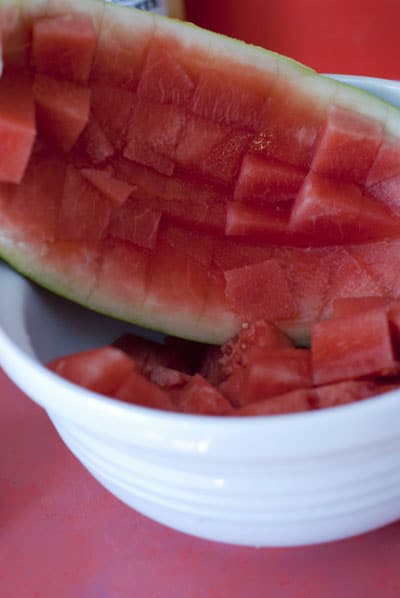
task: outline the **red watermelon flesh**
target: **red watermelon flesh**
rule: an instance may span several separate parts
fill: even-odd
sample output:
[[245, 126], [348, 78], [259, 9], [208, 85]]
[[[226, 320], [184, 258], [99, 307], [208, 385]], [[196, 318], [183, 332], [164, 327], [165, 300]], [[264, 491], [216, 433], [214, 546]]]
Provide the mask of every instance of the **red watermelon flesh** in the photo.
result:
[[160, 232], [160, 239], [164, 239], [172, 247], [184, 254], [189, 256], [207, 268], [211, 266], [213, 260], [214, 246], [214, 237], [210, 234], [200, 232], [193, 230], [184, 230], [180, 227], [176, 225], [166, 223]]
[[[187, 177], [170, 176], [154, 171], [150, 168], [124, 159], [119, 159], [114, 165], [116, 176], [132, 185], [133, 189], [131, 197], [146, 202], [152, 207], [160, 210], [173, 221], [181, 225], [183, 232], [186, 228], [223, 234], [225, 225], [226, 213], [226, 203], [223, 195], [206, 183], [199, 186]], [[156, 164], [160, 164], [158, 155]]]
[[251, 403], [237, 410], [234, 414], [241, 416], [280, 415], [285, 414], [311, 411], [343, 405], [378, 395], [390, 390], [395, 387], [383, 387], [372, 381], [360, 381], [348, 381], [312, 388], [296, 390], [264, 400], [264, 401]]
[[[297, 349], [281, 343], [284, 338], [269, 322], [260, 321], [251, 329], [243, 329], [243, 334], [223, 346], [216, 355], [217, 348], [210, 349], [202, 366], [201, 355], [204, 351], [204, 345], [167, 337], [163, 345], [128, 333], [119, 338], [112, 345], [60, 358], [48, 365], [51, 369], [62, 376], [85, 387], [136, 405], [191, 414], [214, 415], [278, 415], [324, 409], [347, 404], [398, 389], [400, 384], [398, 362], [393, 367], [375, 371], [362, 379], [354, 379], [318, 384], [312, 379], [311, 355], [322, 348], [312, 346], [311, 350]], [[223, 368], [222, 360], [230, 358], [229, 348], [237, 349], [230, 375], [220, 383], [221, 372], [211, 371], [216, 362], [210, 360], [212, 352], [219, 359], [219, 366]], [[336, 346], [337, 358], [348, 359], [354, 370], [360, 366], [360, 354], [348, 355], [348, 345]], [[369, 350], [379, 345], [379, 338], [384, 343], [388, 331], [382, 327], [380, 334], [374, 326], [375, 334], [369, 340]], [[349, 325], [349, 317], [329, 321], [340, 328]], [[397, 306], [389, 315], [395, 317], [392, 324], [396, 325]], [[204, 370], [204, 364], [208, 362], [209, 369]], [[379, 309], [369, 313], [376, 316]], [[247, 347], [238, 346], [238, 340]]]
[[93, 184], [96, 189], [102, 193], [117, 207], [121, 206], [125, 203], [132, 191], [132, 186], [118, 179], [113, 177], [104, 171], [95, 169], [81, 169], [80, 172], [89, 182]]
[[114, 315], [122, 317], [125, 310], [134, 304], [138, 312], [143, 308], [144, 301], [147, 293], [149, 272], [149, 255], [144, 250], [120, 241], [107, 241], [103, 247], [96, 287], [91, 295], [91, 299], [96, 307], [102, 311], [102, 306], [106, 297], [112, 292], [117, 299], [121, 311]]
[[127, 135], [128, 141], [124, 149], [124, 156], [134, 161], [138, 161], [136, 155], [138, 145], [148, 147], [149, 151], [157, 153], [165, 157], [170, 159], [175, 157], [175, 149], [177, 145], [180, 134], [185, 124], [187, 118], [184, 110], [174, 106], [150, 102], [139, 97], [135, 102], [132, 118], [129, 123]]
[[1, 140], [0, 151], [0, 182], [20, 183], [22, 179], [28, 163], [32, 150], [36, 134], [35, 116], [31, 76], [25, 72], [7, 72], [0, 78], [0, 136]]
[[137, 371], [133, 370], [129, 374], [127, 378], [121, 386], [113, 393], [113, 397], [121, 401], [150, 408], [158, 409], [166, 411], [174, 411], [175, 407], [173, 402], [166, 392], [158, 387]]
[[140, 79], [137, 91], [139, 96], [163, 104], [172, 104], [178, 106], [184, 106], [188, 105], [193, 94], [195, 85], [192, 78], [185, 68], [179, 61], [179, 53], [174, 55], [173, 49], [154, 39], [150, 45]]
[[290, 234], [289, 227], [289, 222], [291, 214], [291, 204], [272, 204], [266, 208], [261, 208], [258, 206], [253, 206], [234, 202], [228, 205], [225, 231], [227, 236], [243, 236], [252, 239], [263, 239], [268, 241], [273, 244], [289, 244], [300, 245], [305, 242], [301, 234]]
[[348, 404], [370, 397], [378, 395], [391, 389], [390, 388], [381, 386], [374, 381], [353, 380], [322, 386], [315, 388], [318, 397], [317, 408], [325, 408]]
[[47, 244], [44, 252], [42, 247], [43, 275], [45, 280], [47, 280], [48, 288], [55, 289], [59, 287], [67, 298], [74, 295], [74, 286], [79, 283], [79, 295], [77, 298], [80, 303], [85, 303], [97, 285], [98, 273], [102, 249], [96, 241], [84, 241], [80, 240], [74, 241], [69, 240], [68, 241], [56, 240]]
[[332, 307], [332, 317], [335, 318], [356, 315], [361, 312], [368, 311], [372, 309], [381, 308], [389, 306], [392, 301], [389, 297], [375, 296], [362, 296], [360, 297], [340, 297], [334, 300]]
[[320, 315], [323, 319], [332, 314], [333, 306], [334, 302], [339, 298], [344, 297], [355, 297], [367, 295], [380, 297], [382, 293], [382, 288], [363, 265], [362, 261], [358, 260], [352, 253], [345, 248], [341, 248], [327, 257], [327, 261], [329, 269], [329, 279], [324, 297], [323, 308]]
[[[395, 298], [399, 298], [400, 284], [400, 265], [398, 259], [400, 248], [400, 242], [397, 238], [391, 241], [386, 240], [378, 243], [365, 244], [360, 246], [354, 245], [348, 247], [348, 251], [357, 261], [360, 267], [364, 269], [379, 290], [379, 295], [387, 296]], [[354, 280], [353, 289], [356, 284]]]
[[187, 375], [194, 373], [200, 358], [197, 354], [200, 349], [188, 341], [167, 337], [163, 343], [140, 337], [131, 333], [116, 339], [112, 345], [122, 350], [134, 360], [138, 371], [146, 376], [151, 377], [155, 369], [157, 369], [156, 375], [159, 383], [163, 376], [165, 385], [167, 385], [167, 377], [171, 382], [173, 375], [170, 378], [168, 372], [176, 372]]
[[274, 255], [275, 251], [274, 247], [262, 244], [262, 242], [255, 242], [247, 239], [235, 238], [230, 237], [225, 239], [217, 239], [215, 244], [213, 262], [215, 266], [223, 271], [232, 269], [264, 261]]
[[[0, 119], [0, 125], [12, 132], [13, 146], [23, 148], [10, 160], [12, 175], [0, 189], [0, 251], [16, 257], [21, 270], [24, 254], [40, 279], [41, 266], [47, 273], [46, 286], [61, 287], [62, 272], [53, 271], [54, 285], [49, 279], [51, 267], [46, 245], [76, 248], [77, 243], [96, 245], [92, 281], [99, 285], [88, 294], [87, 303], [100, 310], [172, 333], [219, 343], [239, 331], [241, 323], [268, 316], [300, 343], [306, 342], [313, 322], [332, 313], [332, 302], [341, 297], [363, 295], [400, 297], [397, 248], [400, 231], [396, 205], [397, 115], [394, 109], [279, 56], [150, 14], [106, 4], [71, 0], [37, 0], [10, 10], [10, 6], [0, 8], [7, 68], [0, 87], [0, 98], [11, 115], [11, 101], [1, 89], [10, 73], [16, 78], [16, 67], [25, 66], [34, 82], [37, 140], [42, 159], [62, 162], [59, 184], [36, 168], [37, 154], [29, 145], [36, 133], [31, 110], [22, 127], [14, 127], [12, 118]], [[1, 239], [26, 241], [10, 252]], [[71, 275], [65, 283], [73, 297]], [[27, 246], [36, 247], [31, 256], [24, 252]]]
[[106, 237], [114, 238], [131, 242], [138, 246], [150, 249], [154, 249], [158, 236], [158, 231], [162, 214], [160, 210], [152, 208], [147, 202], [134, 199], [127, 201], [122, 208], [113, 210], [108, 228], [105, 232]]
[[240, 404], [243, 405], [258, 401], [294, 390], [312, 386], [311, 357], [309, 350], [292, 348], [271, 350], [257, 348], [252, 350], [248, 358], [248, 362], [241, 389]]
[[398, 218], [400, 215], [400, 174], [381, 181], [368, 188], [369, 194], [388, 208], [393, 215]]
[[[309, 94], [306, 101], [301, 101], [304, 93], [301, 83], [295, 94], [291, 93], [292, 85], [281, 72], [277, 80], [272, 93], [268, 94], [262, 110], [260, 122], [257, 133], [251, 142], [251, 151], [270, 159], [274, 159], [304, 169], [309, 169], [313, 157], [318, 134], [326, 116], [326, 106], [320, 106]], [[304, 85], [308, 85], [308, 77], [304, 78]], [[333, 89], [329, 93], [334, 93]]]
[[132, 29], [132, 17], [129, 9], [121, 6], [117, 11], [108, 4], [101, 4], [104, 8], [101, 25], [98, 37], [95, 55], [90, 77], [93, 82], [100, 82], [110, 86], [121, 87], [126, 89], [135, 90], [139, 82], [147, 51], [154, 29], [154, 21], [153, 16], [145, 11], [135, 12], [134, 26]]
[[321, 132], [311, 166], [312, 171], [343, 181], [359, 184], [365, 183], [367, 176], [374, 161], [383, 136], [382, 125], [377, 122], [351, 111], [333, 107], [328, 110], [327, 119]]
[[385, 310], [375, 310], [348, 317], [317, 322], [313, 327], [311, 339], [312, 351], [313, 382], [318, 385], [373, 375], [383, 370], [393, 368], [395, 361], [388, 321]]
[[200, 372], [205, 378], [213, 384], [218, 385], [232, 375], [238, 370], [242, 370], [248, 363], [249, 352], [254, 348], [265, 349], [281, 349], [292, 347], [292, 343], [288, 337], [269, 321], [265, 319], [260, 319], [247, 324], [242, 324], [240, 332], [231, 339], [219, 347], [210, 347], [205, 353], [201, 363]]
[[57, 148], [67, 152], [73, 147], [89, 120], [90, 102], [90, 89], [66, 81], [62, 81], [45, 75], [37, 74], [35, 78], [33, 89], [36, 103], [36, 116], [38, 132]]
[[265, 100], [265, 84], [260, 84], [260, 80], [252, 74], [246, 74], [231, 65], [229, 72], [222, 74], [220, 70], [202, 69], [191, 102], [190, 106], [193, 113], [212, 122], [229, 124], [256, 131], [260, 120], [260, 114], [263, 108]]
[[102, 83], [91, 84], [91, 108], [95, 117], [106, 137], [111, 143], [116, 150], [122, 150], [126, 140], [128, 123], [134, 108], [136, 96], [132, 92], [113, 86]]
[[[85, 84], [89, 77], [95, 50], [97, 37], [95, 28], [91, 19], [82, 15], [65, 15], [57, 17], [47, 17], [36, 20], [33, 25], [32, 34], [32, 53], [31, 62], [39, 72], [59, 78], [63, 78], [79, 84]], [[56, 53], [53, 48], [58, 49]]]
[[206, 415], [226, 415], [233, 412], [232, 404], [214, 387], [198, 374], [193, 376], [178, 394], [178, 410], [184, 413], [188, 413]]
[[381, 144], [369, 171], [366, 182], [366, 186], [369, 188], [381, 182], [396, 176], [400, 176], [400, 150], [397, 143], [394, 139], [384, 139]]
[[96, 165], [105, 161], [114, 155], [115, 150], [94, 115], [90, 113], [88, 122], [77, 143], [74, 150], [82, 153], [82, 158], [83, 162], [87, 162], [92, 165]]
[[257, 416], [266, 415], [268, 416], [312, 411], [318, 400], [316, 390], [312, 388], [307, 389], [299, 389], [275, 396], [262, 401], [257, 401], [246, 405], [237, 410], [234, 414], [240, 416]]
[[232, 185], [239, 170], [241, 161], [248, 147], [250, 136], [247, 132], [239, 129], [235, 130], [227, 125], [213, 123], [205, 119], [192, 117], [187, 120], [180, 136], [176, 151], [176, 160], [178, 165], [185, 169], [209, 180], [213, 180], [228, 185]]
[[93, 185], [77, 170], [70, 166], [67, 168], [64, 186], [64, 191], [58, 214], [56, 235], [58, 239], [69, 240], [75, 240], [79, 239], [86, 240], [96, 240], [101, 239], [108, 226], [111, 216], [112, 208], [112, 204], [104, 195], [93, 188]]
[[19, 185], [1, 183], [0, 188], [2, 223], [2, 231], [19, 241], [23, 240], [33, 243], [55, 241], [57, 220], [63, 195], [65, 172], [65, 164], [60, 156], [52, 156], [46, 151], [42, 152], [38, 150], [33, 154], [23, 178]]
[[247, 154], [243, 159], [238, 180], [235, 187], [234, 198], [237, 201], [243, 201], [253, 203], [277, 202], [294, 199], [299, 191], [304, 179], [305, 173], [300, 169], [287, 164], [265, 159], [257, 155]]
[[[178, 308], [183, 321], [191, 321], [195, 326], [202, 313], [208, 285], [208, 276], [207, 269], [198, 262], [186, 255], [180, 253], [164, 242], [159, 242], [156, 249], [150, 260], [150, 271], [146, 298], [144, 308], [154, 318], [155, 323], [158, 317], [165, 319], [172, 316]], [[172, 278], [169, 267], [171, 263], [175, 264], [177, 270]], [[189, 299], [184, 306], [181, 300], [182, 294]]]
[[[278, 260], [272, 259], [253, 265], [230, 270], [225, 272], [226, 286], [226, 296], [233, 309], [239, 313], [244, 321], [249, 321], [260, 318], [265, 318], [271, 321], [290, 320], [296, 318], [297, 314], [296, 301], [292, 294], [286, 274]], [[266, 293], [267, 287], [271, 291]]]
[[400, 222], [380, 203], [364, 195], [360, 187], [352, 183], [338, 183], [312, 172], [306, 179], [296, 199], [291, 213], [289, 226], [292, 230], [310, 234], [315, 240], [319, 238], [321, 245], [328, 244], [336, 244], [339, 237], [343, 243], [363, 242], [381, 238], [383, 230], [387, 236], [395, 236], [399, 234]]
[[106, 395], [112, 395], [125, 382], [135, 366], [134, 361], [123, 352], [116, 348], [109, 346], [93, 349], [73, 355], [62, 357], [50, 363], [49, 368], [56, 373], [74, 383], [82, 386], [90, 390]]

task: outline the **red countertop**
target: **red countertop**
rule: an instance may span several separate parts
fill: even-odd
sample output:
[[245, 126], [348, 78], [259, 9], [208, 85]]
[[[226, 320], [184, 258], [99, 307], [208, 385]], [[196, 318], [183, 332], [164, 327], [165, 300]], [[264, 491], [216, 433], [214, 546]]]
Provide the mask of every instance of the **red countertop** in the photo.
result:
[[109, 494], [92, 478], [62, 443], [44, 411], [22, 394], [0, 370], [0, 595], [5, 598], [318, 598], [394, 598], [400, 596], [400, 523], [349, 540], [323, 545], [290, 549], [259, 549], [238, 547], [199, 540], [164, 527], [131, 510]]
[[[85, 470], [61, 442], [45, 413], [28, 399], [11, 383], [0, 369], [0, 595], [5, 598], [233, 598], [331, 598], [400, 597], [400, 523], [357, 538], [325, 545], [292, 549], [252, 549], [207, 542], [187, 536], [164, 527], [127, 508], [102, 488]], [[323, 72], [348, 73], [400, 78], [399, 40], [400, 4], [397, 0], [323, 0], [251, 0], [246, 3], [236, 0], [187, 0], [188, 17], [202, 25], [291, 56]]]

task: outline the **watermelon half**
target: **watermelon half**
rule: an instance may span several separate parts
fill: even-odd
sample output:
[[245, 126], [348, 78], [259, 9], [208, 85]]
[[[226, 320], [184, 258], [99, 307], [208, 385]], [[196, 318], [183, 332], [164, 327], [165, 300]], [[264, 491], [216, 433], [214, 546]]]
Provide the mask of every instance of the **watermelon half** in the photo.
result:
[[174, 335], [219, 344], [236, 334], [244, 323], [266, 317], [299, 344], [307, 342], [313, 322], [330, 317], [338, 300], [360, 296], [400, 298], [400, 112], [377, 98], [321, 75], [285, 57], [173, 20], [95, 0], [0, 0], [0, 28], [3, 60], [0, 88], [0, 255], [19, 271], [52, 290], [100, 312]]

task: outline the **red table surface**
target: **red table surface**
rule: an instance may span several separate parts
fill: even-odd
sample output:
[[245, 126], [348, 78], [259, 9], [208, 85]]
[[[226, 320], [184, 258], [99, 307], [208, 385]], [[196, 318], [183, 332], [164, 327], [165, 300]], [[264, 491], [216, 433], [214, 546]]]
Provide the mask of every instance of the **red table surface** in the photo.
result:
[[4, 598], [158, 598], [355, 598], [400, 597], [400, 523], [353, 539], [322, 545], [289, 549], [238, 547], [196, 539], [164, 527], [131, 510], [113, 497], [94, 480], [62, 443], [44, 411], [22, 394], [0, 370], [0, 595]]
[[[44, 412], [23, 395], [0, 370], [0, 596], [7, 598], [101, 598], [127, 597], [150, 598], [300, 597], [398, 597], [400, 593], [400, 525], [396, 524], [357, 538], [325, 545], [292, 549], [257, 549], [236, 547], [199, 540], [171, 530], [151, 521], [123, 505], [100, 486], [65, 448]], [[235, 0], [187, 0], [188, 17], [202, 25], [291, 56], [323, 72], [349, 73], [400, 78], [399, 40], [400, 4], [397, 0], [323, 0], [252, 0], [246, 3]]]

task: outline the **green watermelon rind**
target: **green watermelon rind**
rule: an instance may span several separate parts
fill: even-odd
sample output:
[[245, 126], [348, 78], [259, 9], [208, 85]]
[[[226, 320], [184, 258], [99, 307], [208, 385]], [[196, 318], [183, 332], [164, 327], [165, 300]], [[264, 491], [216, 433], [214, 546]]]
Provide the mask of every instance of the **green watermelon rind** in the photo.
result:
[[[178, 38], [183, 48], [199, 47], [203, 52], [208, 48], [210, 52], [210, 59], [214, 64], [220, 59], [235, 62], [263, 77], [273, 73], [287, 83], [293, 93], [298, 93], [305, 100], [309, 99], [323, 108], [331, 103], [357, 111], [382, 123], [386, 132], [400, 138], [400, 111], [396, 108], [370, 93], [322, 75], [293, 59], [239, 40], [205, 30], [193, 24], [143, 12], [135, 9], [107, 4], [100, 0], [22, 0], [15, 3], [11, 0], [0, 0], [0, 11], [9, 4], [19, 5], [21, 11], [28, 10], [31, 15], [42, 14], [44, 4], [51, 14], [69, 11], [96, 15], [100, 28], [104, 14], [100, 15], [101, 11], [112, 11], [116, 21], [120, 21], [125, 30], [131, 26], [133, 32], [138, 22], [151, 24], [154, 33], [158, 31]], [[31, 252], [30, 244], [18, 243], [0, 235], [0, 256], [20, 273], [48, 290], [102, 314], [166, 333], [211, 343], [222, 343], [234, 334], [240, 324], [237, 316], [227, 310], [226, 318], [217, 318], [209, 322], [202, 320], [202, 326], [198, 327], [198, 322], [184, 321], [179, 313], [167, 321], [162, 313], [158, 319], [156, 313], [146, 313], [141, 309], [121, 309], [110, 297], [93, 300], [90, 295], [81, 293], [80, 289], [62, 281], [49, 271], [44, 271], [38, 255]], [[0, 73], [2, 64], [0, 59]]]
[[32, 251], [32, 245], [21, 241], [16, 242], [0, 235], [0, 258], [25, 278], [56, 295], [103, 315], [168, 335], [177, 336], [191, 340], [212, 344], [221, 344], [234, 335], [240, 325], [238, 318], [232, 311], [223, 314], [227, 324], [222, 328], [218, 328], [213, 321], [205, 322], [199, 329], [190, 318], [183, 319], [179, 313], [176, 318], [169, 318], [144, 309], [122, 308], [108, 297], [101, 301], [98, 292], [96, 300], [91, 300], [93, 289], [88, 293], [82, 294], [77, 287], [73, 287], [61, 278], [57, 284], [57, 276], [51, 268], [46, 269]]

